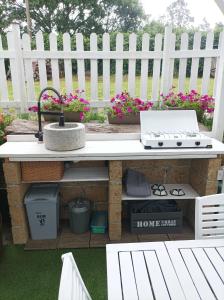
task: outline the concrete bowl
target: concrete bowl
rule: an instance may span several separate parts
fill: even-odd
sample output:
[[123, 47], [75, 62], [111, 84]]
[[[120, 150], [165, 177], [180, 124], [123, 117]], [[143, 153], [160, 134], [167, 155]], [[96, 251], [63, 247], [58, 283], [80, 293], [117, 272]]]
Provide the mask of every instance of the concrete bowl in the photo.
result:
[[82, 148], [85, 146], [85, 127], [83, 124], [79, 123], [67, 123], [62, 127], [60, 127], [58, 123], [51, 123], [45, 126], [44, 127], [44, 139], [45, 147], [50, 150], [57, 151], [69, 151], [77, 149]]

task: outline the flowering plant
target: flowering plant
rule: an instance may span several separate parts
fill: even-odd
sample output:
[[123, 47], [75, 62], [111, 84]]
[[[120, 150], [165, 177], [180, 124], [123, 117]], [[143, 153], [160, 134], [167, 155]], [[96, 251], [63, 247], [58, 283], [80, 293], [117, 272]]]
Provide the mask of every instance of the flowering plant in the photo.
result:
[[0, 145], [4, 143], [6, 141], [5, 136], [5, 128], [12, 122], [13, 118], [14, 117], [9, 114], [5, 114], [2, 112], [0, 112]]
[[153, 103], [149, 101], [144, 101], [138, 98], [132, 98], [129, 94], [128, 92], [122, 92], [121, 94], [117, 94], [116, 96], [111, 99], [112, 107], [108, 108], [107, 110], [108, 112], [111, 116], [113, 118], [117, 117], [120, 118], [131, 113], [135, 113], [135, 114], [141, 111], [145, 111], [150, 109], [153, 105]]
[[[61, 97], [61, 101], [60, 99], [48, 94], [47, 93], [43, 95], [41, 103], [41, 109], [45, 111], [60, 111], [62, 106], [63, 106], [64, 113], [65, 112], [79, 112], [80, 114], [80, 119], [83, 120], [85, 116], [85, 112], [91, 111], [90, 110], [90, 103], [82, 97], [82, 92], [83, 94], [84, 90], [80, 91], [79, 89], [75, 90], [75, 94], [70, 93], [69, 95], [62, 95]], [[38, 111], [38, 107], [39, 106], [36, 105], [29, 107], [29, 111], [36, 112]]]
[[205, 113], [210, 114], [214, 111], [215, 99], [212, 97], [208, 95], [202, 95], [197, 92], [198, 91], [192, 90], [188, 93], [181, 93], [183, 92], [175, 93], [172, 88], [171, 91], [166, 95], [161, 94], [161, 98], [164, 106], [171, 107], [177, 107], [185, 109], [194, 109], [196, 112], [198, 117], [198, 121], [202, 121], [202, 119]]

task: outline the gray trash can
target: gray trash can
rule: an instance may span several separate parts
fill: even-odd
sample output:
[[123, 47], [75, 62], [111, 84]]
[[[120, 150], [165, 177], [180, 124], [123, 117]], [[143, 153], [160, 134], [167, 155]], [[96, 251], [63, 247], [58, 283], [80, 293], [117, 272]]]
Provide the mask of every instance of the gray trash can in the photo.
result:
[[33, 240], [57, 239], [57, 231], [59, 227], [59, 184], [51, 184], [35, 184], [31, 186], [25, 196], [24, 203], [25, 201], [26, 208], [29, 224], [31, 236]]
[[84, 199], [80, 198], [70, 202], [69, 205], [69, 215], [70, 227], [73, 233], [83, 233], [89, 230], [90, 214], [90, 204], [89, 200]]

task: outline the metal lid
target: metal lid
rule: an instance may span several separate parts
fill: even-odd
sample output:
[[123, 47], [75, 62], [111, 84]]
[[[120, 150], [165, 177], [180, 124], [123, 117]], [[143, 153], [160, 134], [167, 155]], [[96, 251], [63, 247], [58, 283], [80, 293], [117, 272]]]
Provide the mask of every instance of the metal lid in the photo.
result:
[[84, 199], [80, 198], [70, 202], [69, 204], [69, 208], [71, 211], [79, 213], [88, 211], [90, 208], [90, 201], [86, 199]]

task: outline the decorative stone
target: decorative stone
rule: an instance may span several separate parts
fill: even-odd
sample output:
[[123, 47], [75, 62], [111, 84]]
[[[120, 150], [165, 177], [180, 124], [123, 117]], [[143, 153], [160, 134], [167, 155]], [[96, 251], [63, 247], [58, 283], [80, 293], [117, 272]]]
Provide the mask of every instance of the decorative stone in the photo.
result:
[[57, 151], [68, 151], [77, 149], [82, 148], [85, 146], [85, 127], [83, 124], [79, 123], [67, 123], [66, 122], [64, 126], [59, 126], [59, 124], [57, 123], [53, 123], [46, 125], [44, 128], [44, 139], [45, 147], [50, 150]]

